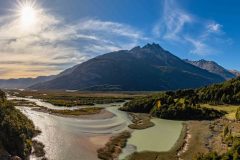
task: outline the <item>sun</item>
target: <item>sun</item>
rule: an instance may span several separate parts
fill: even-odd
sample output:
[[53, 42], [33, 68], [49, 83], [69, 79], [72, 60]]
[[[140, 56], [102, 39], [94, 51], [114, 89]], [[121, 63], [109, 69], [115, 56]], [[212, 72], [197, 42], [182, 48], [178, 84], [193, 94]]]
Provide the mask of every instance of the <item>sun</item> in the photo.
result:
[[22, 24], [25, 26], [29, 26], [33, 25], [36, 21], [36, 13], [33, 7], [31, 6], [23, 6], [23, 7], [20, 12]]
[[18, 14], [20, 21], [20, 22], [23, 27], [23, 28], [28, 29], [34, 25], [35, 25], [38, 19], [37, 18], [37, 9], [35, 7], [33, 2], [29, 1], [25, 1], [24, 3], [20, 3], [18, 7]]

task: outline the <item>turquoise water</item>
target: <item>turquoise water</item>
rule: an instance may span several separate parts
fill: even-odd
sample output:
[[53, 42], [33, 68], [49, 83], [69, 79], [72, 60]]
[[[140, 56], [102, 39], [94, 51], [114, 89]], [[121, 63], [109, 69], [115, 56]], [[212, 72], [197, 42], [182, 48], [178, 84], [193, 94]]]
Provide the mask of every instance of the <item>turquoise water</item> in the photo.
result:
[[175, 121], [159, 119], [156, 118], [151, 121], [155, 123], [155, 126], [144, 130], [136, 130], [132, 133], [132, 137], [128, 140], [128, 144], [135, 145], [138, 152], [145, 151], [169, 151], [174, 145], [178, 139], [181, 133], [182, 127], [182, 122], [180, 121]]
[[136, 151], [140, 152], [143, 151], [157, 151], [155, 152], [169, 151], [174, 145], [178, 139], [181, 133], [182, 129], [183, 126], [181, 121], [164, 120], [164, 119], [153, 118], [151, 121], [154, 122], [155, 126], [144, 130], [134, 130], [131, 137], [128, 141], [127, 146], [123, 149], [123, 153], [121, 154], [120, 155], [119, 159], [123, 159], [127, 156], [131, 154]]

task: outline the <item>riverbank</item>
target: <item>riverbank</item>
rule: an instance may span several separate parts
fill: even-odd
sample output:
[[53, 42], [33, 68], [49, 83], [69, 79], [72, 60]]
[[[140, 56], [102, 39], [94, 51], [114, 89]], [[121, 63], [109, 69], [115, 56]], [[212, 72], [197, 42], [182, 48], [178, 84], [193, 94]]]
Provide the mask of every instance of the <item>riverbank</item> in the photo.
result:
[[45, 90], [43, 91], [23, 90], [7, 90], [8, 94], [19, 97], [25, 98], [29, 98], [29, 97], [37, 99], [41, 99], [45, 102], [51, 103], [52, 104], [56, 106], [68, 107], [81, 106], [92, 106], [95, 104], [104, 104], [115, 103], [119, 103], [123, 102], [127, 100], [130, 100], [136, 97], [144, 96], [146, 94], [144, 93], [138, 92], [140, 93], [132, 92], [112, 92], [114, 93], [108, 92], [83, 92], [78, 91], [74, 92], [60, 91], [49, 91]]
[[[127, 124], [124, 116], [122, 112], [117, 110], [118, 106], [124, 103], [117, 103], [102, 105], [95, 105], [98, 113], [94, 114], [88, 114], [72, 115], [73, 111], [74, 113], [78, 107], [70, 108], [60, 107], [48, 104], [38, 99], [30, 98], [23, 98], [26, 100], [22, 100], [19, 97], [16, 103], [20, 107], [16, 107], [20, 110], [30, 118], [42, 132], [42, 134], [35, 138], [37, 140], [45, 145], [46, 157], [53, 159], [63, 160], [67, 159], [72, 160], [77, 159], [80, 157], [83, 159], [94, 160], [98, 160], [97, 150], [105, 145], [113, 135], [115, 135], [127, 129]], [[64, 112], [67, 110], [69, 113], [65, 115], [59, 114], [60, 112]], [[85, 109], [86, 107], [79, 106], [79, 110]], [[48, 113], [53, 110], [57, 110], [57, 113]], [[44, 145], [36, 145], [41, 148]], [[32, 160], [37, 156], [33, 155]], [[44, 153], [40, 150], [39, 154]], [[88, 110], [93, 107], [87, 107]], [[109, 109], [102, 108], [104, 107], [109, 108]], [[27, 102], [29, 100], [32, 102]]]
[[111, 137], [108, 143], [102, 148], [98, 149], [98, 158], [102, 159], [103, 160], [112, 160], [117, 159], [122, 151], [122, 149], [126, 146], [128, 138], [130, 138], [131, 134], [129, 131], [125, 131], [115, 136]]
[[[85, 133], [114, 133], [105, 138], [106, 142], [101, 144], [102, 145], [106, 144], [108, 141], [110, 145], [111, 141], [109, 139], [112, 135], [116, 135], [115, 131], [118, 131], [122, 129], [127, 127], [130, 123], [126, 123], [130, 119], [121, 119], [129, 116], [123, 116], [122, 113], [119, 116], [117, 110], [118, 106], [114, 109], [113, 113], [109, 114], [110, 118], [105, 120], [102, 116], [102, 112], [110, 109], [101, 109], [100, 113], [89, 115], [82, 115], [78, 116], [68, 115], [62, 116], [64, 115], [58, 115], [57, 117], [53, 116], [46, 116], [48, 112], [38, 111], [34, 109], [35, 108], [43, 108], [40, 106], [36, 106], [32, 103], [30, 103], [30, 107], [26, 110], [27, 109], [22, 108], [24, 112], [28, 115], [33, 118], [34, 122], [37, 122], [38, 126], [42, 129], [46, 128], [46, 123], [50, 122], [49, 126], [57, 126], [61, 119], [61, 128], [56, 130], [62, 129], [65, 124], [67, 129], [64, 133], [68, 131], [70, 126], [74, 132], [80, 129], [80, 131], [76, 133], [76, 135], [80, 134], [78, 137], [74, 138], [75, 140], [71, 142], [71, 139], [64, 143], [68, 143], [73, 145], [79, 137], [81, 137], [81, 141], [85, 139], [86, 141], [80, 143], [84, 146], [91, 145], [91, 151], [88, 152], [86, 157], [90, 158], [89, 154], [91, 153], [92, 159], [94, 159], [94, 155], [97, 154], [96, 150], [100, 148], [90, 143], [95, 143], [91, 140], [91, 142], [88, 141], [88, 137]], [[158, 145], [162, 143], [158, 142], [163, 140], [163, 145], [167, 139], [166, 136], [169, 137], [168, 131], [169, 129], [174, 133], [180, 134], [180, 132], [183, 132], [181, 122], [177, 123], [177, 130], [170, 129], [176, 127], [176, 122], [174, 121], [162, 120], [154, 118], [154, 124], [151, 120], [151, 116], [144, 114], [134, 114], [131, 119], [136, 130], [134, 132], [134, 137], [136, 132], [138, 138], [133, 139], [133, 141], [139, 139], [138, 135], [138, 131], [144, 132], [144, 137], [148, 137], [149, 133], [152, 140], [156, 142], [155, 146], [148, 146], [149, 150], [153, 149], [158, 150], [157, 144]], [[172, 146], [178, 146], [172, 144], [175, 143], [184, 144], [178, 141], [182, 135], [170, 134], [170, 137], [176, 137], [176, 140], [171, 138], [172, 142], [165, 145], [159, 150], [165, 150], [166, 146], [170, 148]], [[46, 137], [43, 135], [39, 136], [45, 139], [38, 139], [46, 145], [46, 151], [55, 146], [49, 146], [45, 138], [50, 139], [47, 141], [52, 141], [53, 139], [59, 137]], [[162, 155], [167, 158], [172, 157], [172, 153], [175, 152], [177, 155], [177, 149], [171, 149], [171, 152], [161, 152]], [[70, 150], [66, 150], [62, 151], [62, 152], [66, 153], [68, 151], [67, 155], [68, 154], [73, 153], [77, 155], [75, 152], [76, 148]], [[90, 139], [98, 139], [99, 142], [103, 139], [98, 135], [95, 137], [90, 137]], [[42, 110], [52, 110], [53, 107], [55, 111], [55, 106], [47, 106], [49, 107]], [[141, 142], [139, 149], [143, 148], [145, 144]], [[59, 107], [60, 112], [64, 112], [65, 108]], [[119, 147], [116, 148], [117, 153], [113, 152], [115, 156], [119, 151]], [[91, 118], [97, 115], [99, 119], [93, 119]], [[164, 132], [161, 136], [160, 140], [158, 133], [161, 133]], [[60, 132], [63, 133], [64, 131], [57, 131], [57, 136]], [[67, 110], [71, 110], [72, 113], [76, 108]], [[111, 108], [115, 105], [107, 105]], [[155, 127], [153, 126], [156, 121], [157, 126]], [[44, 134], [47, 134], [49, 136], [48, 132], [44, 131]], [[162, 130], [158, 130], [157, 128], [163, 128]], [[79, 133], [84, 132], [83, 136]], [[95, 154], [93, 148], [96, 148]], [[47, 105], [46, 103], [42, 103], [43, 105]], [[84, 119], [88, 116], [88, 120]], [[109, 130], [114, 130], [111, 132], [107, 131]], [[76, 116], [80, 119], [75, 119]], [[50, 132], [54, 131], [52, 128]], [[65, 135], [60, 137], [67, 137]], [[74, 119], [68, 117], [74, 117]], [[74, 127], [76, 122], [76, 128]], [[116, 140], [112, 141], [116, 143]], [[46, 119], [51, 119], [49, 121]], [[60, 151], [55, 151], [59, 153]], [[30, 111], [31, 109], [35, 110]], [[49, 153], [46, 155], [49, 156]], [[74, 124], [72, 121], [74, 120]], [[54, 144], [53, 142], [50, 144]], [[154, 152], [158, 154], [160, 153]], [[61, 117], [63, 118], [56, 118]], [[105, 150], [109, 151], [108, 149]], [[26, 104], [26, 102], [23, 103]], [[65, 133], [63, 134], [69, 134]], [[154, 135], [151, 134], [154, 133]], [[112, 148], [108, 147], [106, 148]], [[113, 146], [109, 145], [108, 146]]]
[[[7, 158], [18, 159], [28, 159], [32, 152], [32, 148], [33, 138], [34, 138], [39, 134], [39, 130], [35, 127], [34, 123], [25, 115], [15, 107], [11, 101], [7, 100], [7, 98], [4, 92], [1, 93], [0, 102], [0, 137], [1, 147], [0, 151], [2, 155], [6, 155], [10, 156]], [[3, 159], [2, 156], [1, 159]], [[19, 158], [16, 157], [21, 157]]]
[[[73, 118], [90, 119], [105, 119], [114, 117], [114, 114], [108, 111], [102, 107], [87, 106], [83, 107], [75, 107], [75, 109], [71, 108], [66, 108], [60, 107], [52, 109], [49, 107], [44, 107], [37, 104], [35, 103], [37, 102], [29, 101], [34, 99], [27, 99], [29, 100], [18, 98], [20, 97], [14, 98], [15, 97], [11, 98], [11, 102], [16, 106], [21, 107], [28, 107], [35, 111], [42, 112], [58, 116], [65, 117]], [[41, 105], [44, 105], [46, 103], [41, 103]]]

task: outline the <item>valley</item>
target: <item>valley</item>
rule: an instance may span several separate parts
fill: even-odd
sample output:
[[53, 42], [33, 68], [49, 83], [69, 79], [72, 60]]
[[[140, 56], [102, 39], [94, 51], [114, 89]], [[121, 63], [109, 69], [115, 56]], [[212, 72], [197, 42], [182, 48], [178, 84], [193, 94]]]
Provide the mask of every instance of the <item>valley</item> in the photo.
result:
[[[239, 88], [237, 87], [240, 79], [236, 78], [220, 84], [194, 90], [181, 90], [174, 92], [163, 92], [159, 93], [153, 92], [85, 92], [53, 91], [7, 90], [8, 99], [23, 113], [43, 132], [34, 139], [44, 144], [47, 158], [55, 160], [56, 159], [76, 159], [76, 157], [87, 157], [94, 160], [99, 158], [104, 160], [113, 159], [142, 160], [193, 159], [201, 160], [201, 156], [205, 154], [212, 153], [225, 154], [240, 132], [239, 122], [236, 119], [236, 113], [238, 110], [237, 99], [233, 98], [237, 95]], [[216, 86], [218, 91], [225, 90], [221, 93], [230, 93], [232, 94], [214, 96], [216, 99], [207, 99], [207, 93], [211, 95]], [[51, 99], [67, 103], [62, 103], [58, 107]], [[60, 148], [58, 147], [62, 144], [70, 144]], [[235, 92], [225, 92], [232, 89]], [[226, 126], [230, 131], [226, 133]], [[221, 97], [227, 96], [228, 100]], [[88, 102], [95, 102], [90, 105]], [[168, 106], [166, 111], [165, 104]]]
[[0, 0], [0, 160], [240, 160], [240, 49], [239, 45], [240, 37], [240, 8], [240, 1], [234, 0], [211, 1], [207, 0], [78, 0]]

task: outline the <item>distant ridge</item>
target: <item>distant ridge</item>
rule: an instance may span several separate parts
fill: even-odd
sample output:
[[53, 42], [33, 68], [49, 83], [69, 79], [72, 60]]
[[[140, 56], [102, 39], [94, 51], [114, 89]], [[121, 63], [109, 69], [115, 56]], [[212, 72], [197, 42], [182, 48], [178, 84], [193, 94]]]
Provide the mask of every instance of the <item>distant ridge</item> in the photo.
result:
[[227, 80], [232, 78], [236, 77], [236, 73], [238, 72], [235, 72], [235, 74], [232, 72], [224, 68], [215, 62], [213, 61], [209, 61], [202, 59], [198, 61], [192, 61], [187, 59], [185, 60], [188, 64], [189, 63], [198, 67], [204, 69], [208, 71], [216, 74], [222, 77]]
[[239, 77], [240, 76], [240, 72], [236, 70], [229, 70], [229, 72], [230, 72], [236, 76]]
[[41, 82], [45, 82], [49, 80], [51, 80], [55, 77], [53, 76], [40, 76], [36, 78], [27, 78], [11, 79], [0, 79], [0, 88], [5, 89], [5, 88], [8, 89], [23, 89], [28, 88], [28, 87]]
[[148, 44], [143, 47], [138, 46], [130, 50], [122, 50], [109, 53], [96, 57], [65, 71], [58, 75], [52, 80], [36, 84], [30, 87], [32, 89], [57, 89], [80, 90], [102, 90], [100, 91], [109, 90], [134, 91], [148, 91], [171, 90], [186, 88], [194, 88], [224, 81], [222, 77], [195, 66], [184, 61], [164, 49], [159, 45], [154, 43], [152, 44]]

